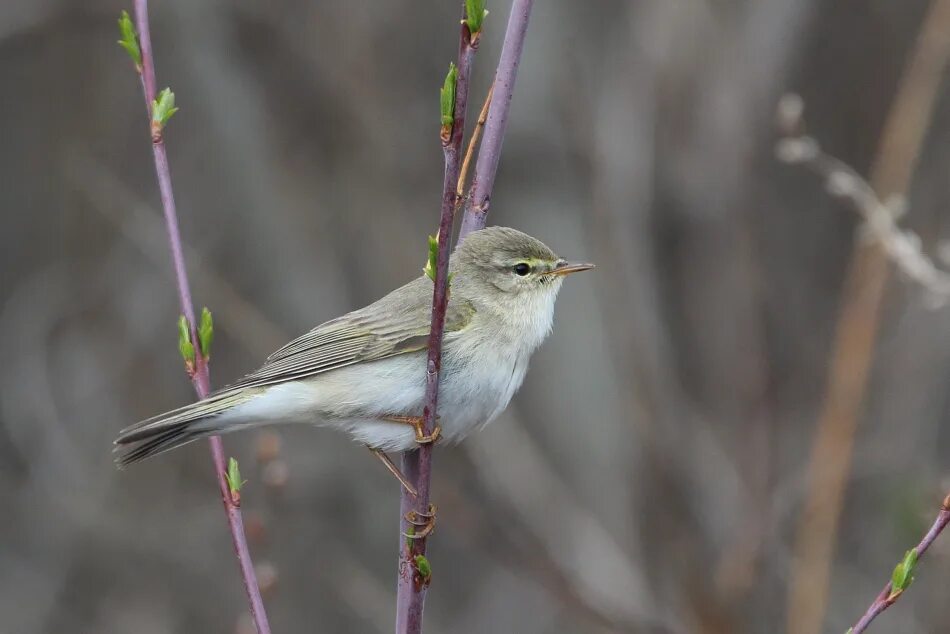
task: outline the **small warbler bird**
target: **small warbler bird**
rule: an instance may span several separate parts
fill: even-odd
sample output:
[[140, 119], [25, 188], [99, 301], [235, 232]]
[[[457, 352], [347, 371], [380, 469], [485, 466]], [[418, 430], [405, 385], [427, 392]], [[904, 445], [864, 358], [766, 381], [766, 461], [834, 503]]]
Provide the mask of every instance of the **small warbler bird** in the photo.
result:
[[259, 369], [203, 400], [145, 420], [121, 431], [115, 443], [127, 450], [116, 459], [123, 466], [209, 436], [276, 423], [308, 423], [341, 429], [376, 452], [398, 478], [399, 474], [383, 451], [406, 451], [440, 436], [456, 442], [499, 416], [524, 380], [530, 357], [551, 331], [555, 300], [566, 274], [593, 268], [592, 264], [567, 262], [538, 240], [512, 228], [493, 227], [470, 233], [453, 253], [450, 263], [451, 282], [444, 333], [437, 418], [440, 426], [430, 436], [423, 433], [422, 418], [425, 398], [427, 349], [433, 291], [431, 280], [423, 275], [366, 307], [324, 323], [273, 353]]

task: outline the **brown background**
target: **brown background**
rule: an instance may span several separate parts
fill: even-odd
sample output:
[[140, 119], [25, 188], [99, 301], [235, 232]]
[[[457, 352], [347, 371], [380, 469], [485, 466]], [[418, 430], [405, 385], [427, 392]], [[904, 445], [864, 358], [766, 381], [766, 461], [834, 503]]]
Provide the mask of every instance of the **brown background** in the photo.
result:
[[[819, 179], [773, 159], [775, 103], [786, 90], [802, 93], [811, 130], [828, 150], [866, 172], [928, 3], [917, 0], [544, 1], [535, 5], [489, 220], [535, 234], [565, 256], [594, 260], [600, 267], [564, 285], [552, 337], [535, 358], [524, 387], [500, 421], [459, 447], [437, 450], [434, 493], [442, 518], [430, 551], [435, 576], [425, 615], [430, 632], [782, 632], [807, 466], [857, 216], [827, 195]], [[116, 39], [117, 1], [3, 0], [0, 14], [0, 632], [188, 633], [242, 631], [245, 605], [207, 455], [200, 443], [121, 473], [113, 469], [109, 446], [119, 427], [192, 399], [175, 346], [176, 305], [138, 83]], [[213, 309], [218, 323], [211, 380], [219, 386], [253, 368], [271, 349], [319, 322], [365, 304], [418, 273], [439, 206], [438, 86], [456, 50], [458, 7], [454, 2], [155, 0], [151, 10], [159, 84], [173, 86], [181, 109], [168, 128], [167, 140], [196, 301]], [[243, 494], [255, 558], [277, 577], [266, 598], [274, 632], [389, 632], [394, 611], [397, 489], [366, 451], [329, 431], [280, 429], [283, 446], [277, 461], [257, 462], [259, 437], [251, 432], [225, 438], [250, 480]], [[887, 579], [893, 565], [924, 531], [947, 487], [948, 312], [928, 309], [920, 290], [897, 279], [888, 288], [867, 403], [862, 412], [832, 567], [825, 631], [845, 631]], [[933, 253], [946, 234], [950, 119], [943, 76], [904, 221]], [[947, 547], [940, 543], [922, 565], [911, 592], [878, 623], [879, 631], [938, 632], [949, 617]], [[509, 3], [496, 1], [476, 63], [474, 94], [480, 103], [498, 55]]]

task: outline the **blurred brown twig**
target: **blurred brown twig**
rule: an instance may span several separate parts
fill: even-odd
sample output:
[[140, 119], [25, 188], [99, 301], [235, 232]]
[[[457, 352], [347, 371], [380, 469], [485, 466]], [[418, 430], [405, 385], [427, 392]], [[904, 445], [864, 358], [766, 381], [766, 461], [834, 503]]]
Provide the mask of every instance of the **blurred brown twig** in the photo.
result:
[[[787, 603], [787, 627], [789, 634], [818, 634], [826, 611], [831, 566], [845, 487], [850, 467], [858, 419], [865, 396], [889, 269], [887, 254], [881, 242], [858, 244], [854, 250], [845, 282], [824, 399], [819, 415], [808, 468], [808, 483], [804, 506], [796, 535]], [[950, 51], [950, 0], [934, 0], [923, 22], [885, 123], [875, 162], [869, 180], [869, 191], [885, 197], [906, 195], [929, 123], [938, 88]]]

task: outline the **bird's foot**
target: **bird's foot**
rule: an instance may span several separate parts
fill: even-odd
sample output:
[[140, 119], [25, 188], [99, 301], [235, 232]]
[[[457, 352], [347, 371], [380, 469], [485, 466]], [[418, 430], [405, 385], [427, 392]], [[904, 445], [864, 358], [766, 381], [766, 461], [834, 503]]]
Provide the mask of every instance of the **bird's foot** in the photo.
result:
[[410, 531], [402, 535], [408, 539], [422, 539], [429, 536], [433, 532], [436, 522], [436, 506], [430, 503], [428, 512], [418, 512], [414, 510], [408, 511], [404, 517], [410, 527]]
[[374, 449], [370, 447], [370, 451], [380, 460], [387, 469], [400, 483], [407, 492], [414, 497], [418, 497], [418, 492], [405, 476], [386, 453], [378, 449]]
[[430, 444], [435, 442], [441, 437], [441, 428], [437, 420], [433, 431], [429, 434], [425, 434], [424, 423], [424, 418], [416, 416], [387, 416], [385, 420], [413, 426], [415, 433], [415, 441], [419, 444]]

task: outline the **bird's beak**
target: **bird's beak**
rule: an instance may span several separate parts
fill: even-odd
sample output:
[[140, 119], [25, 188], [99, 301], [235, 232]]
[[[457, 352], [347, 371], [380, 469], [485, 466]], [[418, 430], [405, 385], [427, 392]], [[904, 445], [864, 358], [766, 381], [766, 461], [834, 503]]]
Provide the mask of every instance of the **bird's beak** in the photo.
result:
[[557, 263], [556, 267], [548, 273], [552, 275], [563, 276], [573, 273], [590, 269], [595, 268], [595, 265], [591, 263], [573, 263], [561, 260]]

